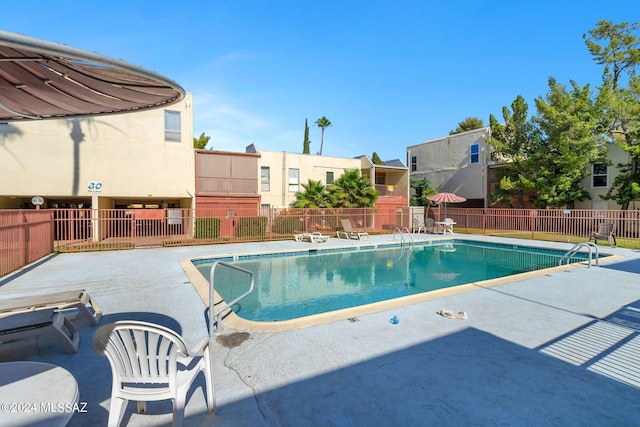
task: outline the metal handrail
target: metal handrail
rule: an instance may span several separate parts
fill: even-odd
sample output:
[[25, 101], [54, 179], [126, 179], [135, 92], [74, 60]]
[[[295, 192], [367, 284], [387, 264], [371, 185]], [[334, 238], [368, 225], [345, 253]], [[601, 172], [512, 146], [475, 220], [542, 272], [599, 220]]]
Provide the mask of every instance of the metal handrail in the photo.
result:
[[[209, 314], [209, 335], [211, 339], [213, 337], [214, 325], [215, 323], [215, 330], [218, 330], [220, 325], [220, 315], [239, 301], [251, 293], [254, 288], [254, 273], [248, 270], [222, 261], [217, 261], [213, 263], [210, 271], [209, 284], [209, 308], [208, 306]], [[236, 298], [217, 311], [214, 310], [214, 300], [215, 288], [214, 277], [216, 268], [221, 265], [247, 274], [250, 276], [251, 283], [249, 290]]]
[[395, 242], [396, 230], [399, 234], [401, 239], [401, 244], [404, 245], [405, 243], [404, 233], [406, 231], [408, 238], [409, 236], [410, 244], [412, 245], [414, 244], [414, 240], [408, 228], [409, 227], [405, 227], [399, 228], [401, 227], [395, 227], [393, 233], [393, 239]]
[[559, 261], [559, 265], [562, 265], [565, 260], [568, 262], [570, 258], [578, 252], [582, 247], [587, 247], [589, 255], [588, 266], [590, 269], [592, 262], [592, 248], [595, 249], [595, 265], [599, 267], [599, 250], [598, 246], [591, 242], [581, 242], [583, 243], [578, 243], [573, 246], [569, 251], [567, 251]]
[[408, 236], [412, 246], [414, 244], [414, 240], [408, 227], [403, 227], [402, 230], [403, 234], [406, 230], [407, 236]]
[[401, 239], [402, 245], [405, 242], [402, 230], [400, 227], [395, 227], [393, 231], [393, 239], [395, 242], [396, 230], [399, 234]]

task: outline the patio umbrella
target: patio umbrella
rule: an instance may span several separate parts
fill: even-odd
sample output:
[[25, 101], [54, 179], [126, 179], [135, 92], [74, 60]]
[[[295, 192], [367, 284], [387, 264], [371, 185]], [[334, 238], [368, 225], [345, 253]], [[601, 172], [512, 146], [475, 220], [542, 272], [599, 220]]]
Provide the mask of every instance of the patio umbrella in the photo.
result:
[[463, 197], [455, 195], [454, 193], [442, 192], [431, 196], [427, 196], [428, 200], [439, 202], [444, 204], [444, 216], [446, 219], [446, 203], [458, 203], [466, 201], [467, 199]]

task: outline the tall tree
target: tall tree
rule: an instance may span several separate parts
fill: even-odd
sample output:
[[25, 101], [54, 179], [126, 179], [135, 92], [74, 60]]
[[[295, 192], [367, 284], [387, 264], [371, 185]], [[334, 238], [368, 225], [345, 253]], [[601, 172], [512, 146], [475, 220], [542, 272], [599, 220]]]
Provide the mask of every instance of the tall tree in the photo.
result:
[[298, 208], [321, 208], [326, 207], [330, 204], [326, 188], [320, 181], [316, 181], [309, 179], [307, 184], [301, 184], [304, 190], [296, 193], [296, 202], [294, 202], [293, 207]]
[[382, 165], [386, 164], [382, 160], [377, 153], [378, 152], [373, 152], [372, 155], [372, 162], [377, 165]]
[[193, 145], [195, 149], [204, 149], [208, 143], [210, 139], [210, 136], [206, 136], [204, 132], [197, 138], [193, 137]]
[[413, 191], [410, 200], [410, 206], [435, 206], [437, 203], [429, 201], [426, 197], [428, 196], [438, 194], [437, 190], [432, 187], [431, 181], [426, 178], [419, 179], [411, 178], [410, 181], [410, 186]]
[[619, 146], [629, 154], [629, 161], [618, 166], [620, 172], [606, 196], [600, 196], [604, 199], [614, 199], [624, 210], [628, 209], [630, 202], [640, 197], [640, 78], [637, 71], [640, 66], [640, 39], [637, 34], [640, 24], [623, 22], [618, 24], [603, 20], [596, 23], [597, 27], [583, 36], [588, 49], [596, 62], [604, 66], [602, 83], [598, 97], [598, 101], [603, 111], [601, 126]]
[[330, 120], [324, 116], [322, 116], [322, 117], [316, 120], [315, 124], [319, 127], [320, 127], [322, 131], [321, 136], [321, 142], [319, 154], [322, 155], [323, 148], [323, 144], [325, 128], [331, 126], [332, 124]]
[[484, 126], [483, 120], [476, 117], [467, 117], [466, 119], [458, 123], [458, 127], [454, 130], [451, 130], [449, 134], [452, 135], [477, 129], [483, 128]]
[[603, 161], [605, 153], [600, 135], [597, 131], [600, 120], [600, 113], [589, 85], [583, 87], [572, 81], [570, 91], [553, 78], [549, 78], [549, 91], [545, 97], [539, 97], [535, 100], [537, 112], [531, 119], [527, 119], [528, 106], [521, 96], [512, 103], [513, 114], [505, 107], [503, 111], [504, 125], [498, 123], [494, 116], [490, 116], [491, 136], [489, 143], [493, 146], [492, 159], [507, 165], [495, 192], [490, 196], [493, 203], [509, 204], [514, 195], [519, 207], [523, 207], [523, 194], [528, 193], [533, 204], [539, 208], [550, 207], [555, 208], [566, 207], [573, 208], [576, 200], [583, 200], [590, 196], [582, 184], [582, 179], [589, 175], [591, 164]]
[[303, 150], [303, 154], [310, 154], [310, 145], [309, 134], [308, 119], [305, 119], [305, 129], [304, 133]]
[[328, 189], [329, 197], [332, 207], [357, 208], [358, 207], [373, 207], [379, 195], [379, 193], [371, 185], [368, 179], [360, 174], [359, 170], [346, 170]]
[[606, 153], [601, 135], [597, 130], [601, 117], [589, 85], [582, 87], [571, 80], [571, 91], [550, 77], [549, 82], [549, 91], [545, 98], [539, 97], [535, 101], [538, 114], [532, 119], [541, 131], [540, 143], [529, 160], [538, 167], [535, 174], [535, 186], [538, 192], [537, 206], [542, 207], [561, 207], [566, 206], [573, 209], [576, 200], [583, 200], [591, 197], [581, 183], [583, 179], [591, 174], [591, 164], [604, 161]]
[[505, 106], [502, 110], [504, 124], [500, 123], [494, 116], [490, 114], [490, 137], [487, 142], [493, 147], [490, 157], [498, 163], [504, 164], [506, 171], [497, 188], [503, 199], [515, 197], [520, 208], [524, 206], [524, 194], [534, 189], [534, 184], [532, 177], [535, 170], [528, 161], [535, 149], [538, 136], [537, 132], [533, 125], [528, 119], [528, 105], [522, 96], [518, 95], [511, 106], [512, 111]]

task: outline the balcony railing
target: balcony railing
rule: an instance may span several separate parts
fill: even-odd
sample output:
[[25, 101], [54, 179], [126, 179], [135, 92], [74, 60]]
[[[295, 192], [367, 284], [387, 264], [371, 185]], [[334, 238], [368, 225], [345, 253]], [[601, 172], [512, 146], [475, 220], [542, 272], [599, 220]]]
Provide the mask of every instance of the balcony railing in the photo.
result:
[[258, 195], [258, 179], [228, 178], [206, 177], [196, 177], [196, 189], [197, 195]]

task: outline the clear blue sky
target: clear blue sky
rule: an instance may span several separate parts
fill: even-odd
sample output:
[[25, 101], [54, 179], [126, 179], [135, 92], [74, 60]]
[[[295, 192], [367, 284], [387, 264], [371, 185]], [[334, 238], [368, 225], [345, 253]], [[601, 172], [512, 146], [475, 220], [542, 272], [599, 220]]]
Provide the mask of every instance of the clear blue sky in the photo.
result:
[[533, 111], [535, 97], [546, 95], [548, 76], [554, 76], [560, 83], [599, 84], [602, 70], [588, 54], [582, 36], [600, 20], [640, 22], [639, 0], [597, 1], [533, 1], [376, 1], [185, 0], [181, 1], [91, 0], [13, 2], [2, 10], [2, 29], [61, 43], [130, 62], [169, 77], [194, 94], [194, 134], [207, 133], [215, 150], [243, 151], [252, 142], [264, 149], [301, 152], [305, 117], [310, 121], [311, 153], [319, 151], [321, 131], [312, 122], [324, 115], [334, 124], [326, 130], [323, 154], [348, 157], [376, 152], [385, 160], [405, 157], [406, 147], [446, 135], [468, 116], [480, 117], [487, 125], [490, 113], [501, 119], [502, 106], [510, 105], [518, 94], [524, 96]]

